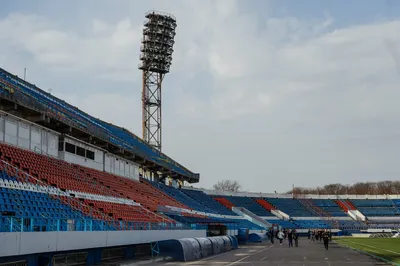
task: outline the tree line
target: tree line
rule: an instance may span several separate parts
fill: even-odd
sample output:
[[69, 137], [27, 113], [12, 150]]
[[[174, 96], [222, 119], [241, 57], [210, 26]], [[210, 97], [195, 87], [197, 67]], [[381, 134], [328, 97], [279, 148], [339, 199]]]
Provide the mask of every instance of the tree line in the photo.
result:
[[391, 194], [400, 194], [400, 181], [382, 181], [378, 182], [359, 182], [352, 185], [334, 184], [329, 184], [322, 187], [310, 188], [295, 187], [293, 190], [288, 191], [288, 193], [301, 194], [307, 194], [330, 195], [352, 194], [355, 195], [368, 195]]
[[[335, 184], [329, 184], [324, 186], [320, 186], [315, 188], [309, 188], [295, 187], [294, 189], [287, 192], [289, 194], [306, 194], [329, 195], [344, 195], [348, 194], [357, 195], [370, 195], [393, 194], [400, 194], [400, 181], [382, 181], [378, 182], [360, 182], [350, 185], [345, 185], [337, 183]], [[232, 192], [238, 192], [242, 190], [242, 187], [238, 181], [234, 180], [224, 180], [216, 183], [212, 188], [217, 191]]]

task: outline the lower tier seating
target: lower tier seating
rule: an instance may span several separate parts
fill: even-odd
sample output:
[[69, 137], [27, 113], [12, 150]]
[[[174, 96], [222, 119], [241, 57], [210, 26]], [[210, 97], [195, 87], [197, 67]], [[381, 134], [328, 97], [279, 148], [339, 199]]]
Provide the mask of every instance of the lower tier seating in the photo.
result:
[[12, 226], [11, 219], [18, 219], [19, 222], [14, 223], [14, 226], [24, 226], [23, 231], [48, 231], [55, 230], [57, 226], [59, 230], [67, 230], [68, 224], [68, 220], [83, 220], [90, 221], [91, 219], [78, 211], [65, 204], [61, 201], [47, 194], [43, 193], [0, 187], [0, 232], [11, 231], [7, 226]]
[[[156, 212], [159, 205], [167, 205], [187, 208], [186, 206], [153, 187], [142, 182], [138, 182], [125, 178], [77, 165], [67, 163], [67, 162], [4, 144], [0, 144], [0, 159], [12, 165], [35, 178], [49, 185], [65, 191], [69, 190], [106, 196], [124, 198], [133, 200], [139, 203], [152, 212]], [[114, 205], [113, 207], [101, 206], [92, 202], [93, 207], [99, 212], [105, 211], [107, 215], [124, 220], [133, 218], [141, 220], [149, 220], [147, 215], [149, 211], [144, 211], [142, 215], [140, 216], [137, 208], [128, 207], [134, 214], [131, 216], [126, 214], [126, 209], [118, 211], [120, 208]], [[36, 180], [25, 175], [25, 180], [19, 177], [20, 181], [36, 183]], [[12, 169], [15, 175], [22, 174]], [[149, 221], [158, 221], [161, 219], [152, 219]], [[164, 217], [165, 220], [168, 221], [168, 217]]]

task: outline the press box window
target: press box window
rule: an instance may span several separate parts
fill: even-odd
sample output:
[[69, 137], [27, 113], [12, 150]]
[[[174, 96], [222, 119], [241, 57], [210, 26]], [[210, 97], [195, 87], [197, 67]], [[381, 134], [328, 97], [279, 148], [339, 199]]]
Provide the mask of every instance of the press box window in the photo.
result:
[[87, 150], [86, 151], [86, 158], [93, 160], [95, 159], [95, 153], [93, 151]]
[[77, 150], [76, 154], [80, 156], [85, 157], [85, 149], [78, 146], [77, 147], [76, 146]]
[[75, 154], [75, 145], [71, 144], [67, 142], [65, 144], [65, 151], [67, 151], [67, 152]]

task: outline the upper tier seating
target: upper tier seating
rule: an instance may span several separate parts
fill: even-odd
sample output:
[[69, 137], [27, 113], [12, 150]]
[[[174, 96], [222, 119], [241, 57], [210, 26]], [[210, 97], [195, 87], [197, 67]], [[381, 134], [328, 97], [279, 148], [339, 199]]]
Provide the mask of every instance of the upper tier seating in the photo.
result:
[[215, 213], [223, 215], [232, 215], [237, 216], [237, 214], [229, 210], [211, 197], [202, 191], [187, 189], [182, 189], [181, 191], [189, 196], [193, 199], [195, 199], [200, 202], [204, 205], [208, 207], [209, 209], [213, 210], [213, 213]]
[[390, 200], [384, 199], [352, 199], [351, 202], [356, 206], [358, 210], [366, 216], [400, 216], [400, 213], [398, 209], [394, 206], [394, 202]]
[[341, 217], [339, 216], [346, 217], [347, 215], [333, 200], [329, 199], [312, 199], [313, 204], [332, 216]]
[[278, 209], [282, 211], [292, 217], [312, 217], [316, 216], [312, 213], [301, 204], [297, 199], [283, 198], [266, 198], [264, 199], [273, 205]]
[[[169, 165], [171, 169], [182, 174], [187, 174], [190, 172], [183, 167], [172, 161], [167, 159], [165, 155], [148, 145], [142, 140], [127, 130], [113, 125], [96, 118], [65, 102], [27, 82], [21, 79], [17, 79], [14, 75], [8, 73], [0, 68], [0, 84], [4, 84], [8, 87], [13, 88], [15, 91], [13, 95], [15, 97], [21, 97], [38, 108], [43, 105], [50, 112], [57, 114], [57, 117], [66, 120], [71, 121], [79, 127], [95, 133], [107, 138], [111, 142], [123, 148], [130, 149], [134, 148], [139, 154], [148, 158], [156, 158], [156, 161], [163, 160], [168, 160], [167, 164]], [[0, 86], [1, 93], [5, 93], [7, 91], [1, 89], [3, 86]]]
[[[69, 190], [101, 195], [131, 199], [143, 205], [151, 211], [156, 211], [159, 205], [167, 205], [179, 207], [187, 207], [151, 186], [125, 178], [77, 165], [70, 164], [64, 161], [53, 158], [40, 155], [30, 151], [24, 150], [4, 144], [0, 144], [0, 158], [19, 168], [40, 180], [52, 186], [56, 187], [65, 191]], [[122, 206], [122, 204], [109, 203], [105, 203], [97, 201], [90, 201], [86, 200], [85, 203], [92, 205], [97, 211], [106, 213], [116, 219], [129, 219], [133, 218], [140, 221], [169, 221], [163, 217], [151, 215], [147, 211], [141, 210], [142, 214], [139, 215], [141, 207], [129, 206]], [[132, 216], [127, 214], [127, 207], [132, 212]], [[27, 180], [35, 184], [36, 180]]]
[[243, 207], [247, 209], [255, 214], [259, 216], [275, 216], [272, 214], [264, 208], [253, 199], [248, 197], [225, 196], [225, 198], [229, 200], [231, 202], [237, 207]]

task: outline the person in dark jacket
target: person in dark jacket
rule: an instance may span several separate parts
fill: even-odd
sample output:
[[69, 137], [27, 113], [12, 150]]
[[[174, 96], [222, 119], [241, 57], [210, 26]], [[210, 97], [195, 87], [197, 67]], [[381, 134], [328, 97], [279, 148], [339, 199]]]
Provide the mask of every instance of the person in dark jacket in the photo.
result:
[[328, 250], [329, 244], [329, 233], [327, 229], [326, 228], [324, 233], [323, 231], [322, 237], [324, 244], [325, 249]]
[[298, 247], [298, 244], [299, 236], [296, 230], [294, 230], [293, 233], [293, 238], [295, 243], [295, 247]]
[[271, 229], [269, 229], [267, 235], [268, 233], [268, 236], [271, 242], [271, 244], [274, 244], [274, 239], [275, 235], [273, 230]]
[[289, 244], [289, 247], [293, 247], [293, 232], [291, 229], [289, 232], [288, 230], [287, 236]]

